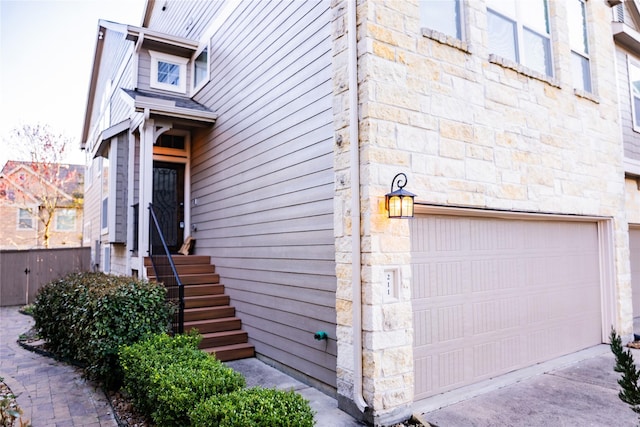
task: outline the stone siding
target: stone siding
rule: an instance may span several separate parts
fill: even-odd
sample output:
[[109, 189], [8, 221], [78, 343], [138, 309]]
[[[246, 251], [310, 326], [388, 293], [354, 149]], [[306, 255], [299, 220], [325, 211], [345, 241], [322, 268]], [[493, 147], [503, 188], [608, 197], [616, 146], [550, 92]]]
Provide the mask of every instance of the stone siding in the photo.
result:
[[[464, 42], [420, 27], [418, 1], [369, 0], [358, 4], [358, 42], [362, 243], [364, 397], [380, 419], [409, 407], [413, 400], [413, 357], [411, 303], [410, 236], [408, 222], [387, 219], [383, 198], [395, 174], [403, 171], [408, 177], [407, 190], [414, 192], [421, 203], [511, 211], [607, 217], [613, 218], [617, 325], [626, 333], [631, 331], [630, 281], [622, 147], [615, 86], [614, 48], [610, 25], [610, 8], [603, 2], [588, 2], [588, 25], [594, 94], [574, 90], [571, 79], [569, 39], [564, 2], [550, 1], [552, 50], [554, 77], [547, 77], [489, 53], [486, 8], [483, 1], [464, 2]], [[350, 245], [349, 137], [346, 71], [345, 2], [334, 1], [334, 111], [336, 135], [336, 231], [338, 290], [338, 394], [352, 395]], [[382, 301], [384, 269], [398, 267], [402, 279], [397, 302]]]

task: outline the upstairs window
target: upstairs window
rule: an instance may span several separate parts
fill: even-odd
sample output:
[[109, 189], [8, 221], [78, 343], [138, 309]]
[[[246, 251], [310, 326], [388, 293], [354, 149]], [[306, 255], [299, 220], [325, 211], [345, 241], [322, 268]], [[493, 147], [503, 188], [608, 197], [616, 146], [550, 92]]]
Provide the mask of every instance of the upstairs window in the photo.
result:
[[461, 10], [460, 0], [420, 0], [420, 24], [422, 28], [428, 28], [458, 39], [462, 39]]
[[55, 213], [55, 230], [62, 232], [74, 231], [76, 228], [76, 209], [57, 209]]
[[504, 58], [523, 65], [533, 70], [551, 77], [552, 73], [552, 67], [548, 4], [546, 0], [487, 0], [487, 20], [490, 52]]
[[640, 64], [630, 58], [628, 64], [630, 90], [633, 124], [633, 129], [640, 132]]
[[18, 214], [18, 230], [28, 230], [33, 229], [33, 218], [30, 211], [27, 209], [20, 208]]
[[575, 88], [588, 92], [592, 92], [590, 70], [589, 55], [586, 20], [586, 5], [584, 0], [567, 0], [567, 12], [568, 16], [573, 80]]
[[192, 84], [194, 92], [201, 88], [209, 79], [209, 70], [208, 51], [208, 47], [204, 47], [195, 57], [193, 61], [192, 76]]
[[186, 93], [186, 68], [188, 59], [149, 50], [151, 58], [151, 64], [150, 87], [153, 88], [166, 90], [175, 92]]

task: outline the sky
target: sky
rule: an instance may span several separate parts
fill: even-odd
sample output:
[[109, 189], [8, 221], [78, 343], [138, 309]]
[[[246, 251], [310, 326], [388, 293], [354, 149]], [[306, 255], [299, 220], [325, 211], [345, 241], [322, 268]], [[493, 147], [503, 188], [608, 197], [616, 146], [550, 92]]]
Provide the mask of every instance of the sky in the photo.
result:
[[99, 18], [137, 26], [141, 25], [145, 0], [0, 0], [0, 168], [9, 160], [19, 159], [10, 140], [11, 130], [25, 124], [49, 124], [56, 133], [62, 133], [74, 141], [67, 161], [71, 163], [84, 163], [84, 156], [79, 148]]

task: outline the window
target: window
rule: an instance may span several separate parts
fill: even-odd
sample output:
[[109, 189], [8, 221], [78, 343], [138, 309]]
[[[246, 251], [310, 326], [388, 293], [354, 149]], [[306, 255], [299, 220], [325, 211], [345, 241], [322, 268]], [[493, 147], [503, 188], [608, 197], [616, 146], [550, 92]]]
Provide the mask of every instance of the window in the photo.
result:
[[531, 69], [548, 76], [552, 76], [551, 48], [547, 0], [529, 0], [525, 1], [509, 0], [487, 0], [487, 21], [490, 52], [504, 58], [521, 64]]
[[101, 218], [101, 227], [104, 232], [108, 227], [108, 204], [109, 194], [109, 158], [101, 158], [102, 166], [102, 178], [101, 176], [102, 184], [102, 195]]
[[628, 67], [629, 71], [630, 91], [632, 110], [633, 126], [635, 130], [640, 131], [640, 64], [630, 59]]
[[201, 87], [208, 81], [209, 77], [208, 49], [206, 46], [200, 53], [199, 52], [193, 61], [192, 77], [193, 75], [193, 86], [194, 92]]
[[76, 209], [57, 209], [55, 213], [55, 231], [74, 231], [76, 228]]
[[420, 0], [420, 23], [421, 27], [428, 28], [458, 39], [462, 39], [460, 0]]
[[33, 218], [29, 209], [26, 209], [20, 208], [18, 214], [18, 229], [22, 230], [33, 229]]
[[584, 0], [567, 0], [567, 10], [569, 25], [569, 31], [571, 51], [572, 72], [574, 85], [575, 88], [588, 92], [592, 92], [589, 59], [588, 38], [587, 38], [586, 15], [586, 5]]
[[186, 92], [186, 67], [188, 59], [149, 50], [151, 61], [151, 66], [150, 87], [160, 89], [184, 93]]

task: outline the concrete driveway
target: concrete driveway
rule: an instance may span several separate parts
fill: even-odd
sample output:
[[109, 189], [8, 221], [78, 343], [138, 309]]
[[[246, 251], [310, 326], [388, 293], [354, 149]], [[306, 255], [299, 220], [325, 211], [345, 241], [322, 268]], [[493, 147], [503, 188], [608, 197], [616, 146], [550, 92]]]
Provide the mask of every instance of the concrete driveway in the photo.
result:
[[[414, 404], [414, 411], [424, 424], [441, 427], [457, 426], [640, 426], [640, 417], [618, 398], [619, 387], [617, 383], [620, 374], [613, 371], [614, 357], [607, 345], [600, 345], [583, 351], [473, 386]], [[640, 361], [640, 350], [631, 350], [637, 365]]]

